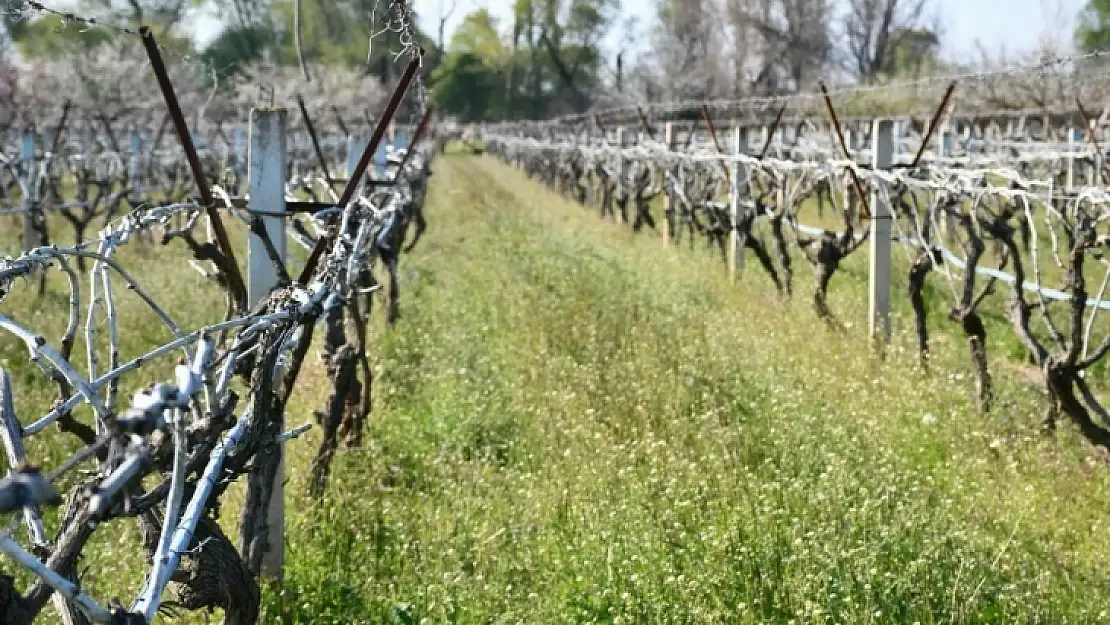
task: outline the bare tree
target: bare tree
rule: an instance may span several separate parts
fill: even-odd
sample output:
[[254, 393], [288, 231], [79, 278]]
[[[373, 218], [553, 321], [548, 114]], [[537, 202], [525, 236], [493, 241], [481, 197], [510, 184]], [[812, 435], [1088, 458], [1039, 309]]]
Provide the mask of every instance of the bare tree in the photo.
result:
[[831, 0], [758, 0], [752, 3], [756, 10], [747, 12], [752, 27], [762, 40], [762, 63], [754, 82], [757, 89], [766, 92], [792, 91], [813, 83], [830, 62], [834, 49], [830, 25], [833, 17]]
[[892, 50], [897, 33], [904, 30], [920, 27], [926, 9], [929, 5], [929, 0], [849, 0], [844, 25], [849, 60], [860, 78], [870, 79], [889, 71], [893, 57]]
[[656, 84], [661, 98], [703, 99], [715, 95], [720, 76], [721, 52], [719, 43], [722, 34], [714, 0], [661, 0], [658, 6], [658, 17], [652, 34], [655, 53], [655, 68], [661, 77]]
[[731, 56], [729, 60], [732, 71], [732, 87], [730, 95], [734, 97], [742, 97], [748, 94], [750, 82], [748, 75], [749, 65], [754, 61], [758, 64], [758, 55], [753, 54], [753, 46], [756, 42], [757, 36], [748, 15], [752, 0], [725, 0], [724, 9], [725, 27], [728, 31], [731, 47]]
[[437, 36], [437, 44], [440, 54], [443, 55], [446, 51], [446, 40], [445, 35], [446, 23], [450, 20], [451, 16], [457, 8], [458, 4], [457, 0], [452, 0], [449, 7], [445, 9], [443, 0], [440, 0], [439, 5], [438, 31]]

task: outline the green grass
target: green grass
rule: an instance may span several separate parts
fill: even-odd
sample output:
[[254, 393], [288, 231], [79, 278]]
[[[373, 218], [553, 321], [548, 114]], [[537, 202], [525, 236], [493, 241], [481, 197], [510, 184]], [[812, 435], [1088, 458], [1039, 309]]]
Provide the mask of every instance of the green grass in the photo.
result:
[[[662, 246], [656, 237], [633, 235], [559, 198], [488, 157], [447, 156], [437, 163], [429, 197], [427, 238], [403, 263], [402, 319], [392, 331], [375, 324], [375, 404], [366, 448], [339, 454], [327, 499], [316, 507], [303, 498], [306, 462], [318, 440], [314, 432], [291, 444], [285, 584], [265, 592], [266, 623], [1110, 623], [1110, 584], [1105, 581], [1107, 473], [1068, 427], [1054, 441], [1035, 433], [1044, 401], [1035, 384], [1006, 364], [1004, 349], [991, 351], [1000, 401], [989, 417], [975, 411], [965, 350], [957, 332], [937, 342], [933, 375], [921, 374], [901, 308], [893, 347], [884, 363], [865, 350], [864, 252], [852, 258], [833, 282], [832, 307], [853, 326], [846, 337], [828, 333], [809, 308], [809, 266], [798, 265], [795, 300], [782, 303], [757, 267], [749, 266], [740, 285], [730, 285], [716, 257]], [[322, 370], [312, 357], [286, 421], [303, 423], [325, 394]], [[94, 592], [127, 594], [138, 582], [136, 564], [123, 561], [109, 573], [90, 572]], [[126, 520], [113, 525], [84, 564], [134, 552], [113, 544], [135, 534]], [[175, 301], [186, 321], [200, 321], [211, 301], [201, 291]], [[139, 321], [128, 321], [130, 341], [142, 341]], [[14, 363], [23, 355], [5, 343], [2, 356]]]
[[[868, 355], [858, 331], [838, 338], [816, 323], [805, 296], [783, 305], [754, 273], [735, 289], [708, 255], [663, 248], [654, 237], [637, 238], [550, 194], [489, 159], [450, 157], [438, 165], [429, 211], [433, 225], [427, 244], [408, 260], [402, 325], [381, 338], [371, 449], [342, 457], [328, 506], [296, 521], [285, 601], [271, 597], [267, 608], [293, 622], [586, 622], [1087, 623], [1108, 620], [1101, 557], [1107, 547], [1101, 512], [1107, 503], [1105, 474], [1067, 431], [1054, 442], [1034, 434], [1042, 400], [1027, 380], [999, 375], [1000, 407], [990, 418], [977, 414], [967, 396], [970, 386], [962, 345], [940, 346], [935, 377], [918, 374], [903, 332], [886, 364]], [[863, 320], [859, 268], [849, 264], [832, 295], [844, 319]]]

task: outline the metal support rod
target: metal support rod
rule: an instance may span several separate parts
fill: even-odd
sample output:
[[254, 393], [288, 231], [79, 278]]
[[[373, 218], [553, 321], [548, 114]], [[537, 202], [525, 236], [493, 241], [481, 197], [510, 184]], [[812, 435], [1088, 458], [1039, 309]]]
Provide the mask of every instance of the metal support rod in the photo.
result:
[[[422, 51], [411, 60], [377, 124], [355, 168], [351, 174], [336, 206], [345, 207], [351, 201], [367, 168], [393, 117], [400, 105], [421, 64]], [[330, 237], [321, 236], [312, 251], [298, 279], [302, 285], [306, 284], [315, 270], [320, 258], [329, 245]]]
[[334, 189], [334, 181], [330, 173], [311, 118], [308, 112], [302, 96], [299, 93], [296, 97], [298, 105], [318, 161], [322, 169], [326, 181], [330, 189]]
[[58, 149], [61, 137], [63, 135], [68, 119], [68, 115], [71, 108], [71, 101], [67, 99], [64, 104], [63, 111], [58, 125], [55, 129], [50, 145], [50, 154], [56, 154]]
[[142, 26], [140, 30], [142, 41], [166, 104], [168, 113], [180, 141], [218, 245], [228, 261], [227, 265], [229, 288], [238, 309], [245, 310], [247, 294], [246, 286], [228, 237], [218, 211], [214, 207], [213, 197], [197, 153], [153, 34], [147, 26]]
[[780, 107], [772, 124], [766, 136], [762, 147], [759, 154], [759, 159], [761, 160], [766, 157], [766, 155], [772, 144], [774, 135], [780, 124], [787, 106], [785, 104]]
[[952, 81], [947, 88], [942, 100], [931, 119], [925, 134], [910, 166], [912, 168], [916, 167], [924, 153], [948, 104], [957, 84], [957, 81]]
[[401, 173], [411, 158], [417, 143], [422, 140], [424, 135], [432, 113], [433, 107], [429, 105], [422, 116], [411, 138], [401, 162], [398, 167], [395, 179], [401, 175]]
[[[717, 155], [722, 153], [715, 129], [709, 114], [707, 105], [701, 104], [701, 114], [708, 130]], [[727, 184], [731, 187], [731, 175], [727, 164], [721, 163], [722, 168], [724, 172]]]
[[[828, 94], [825, 84], [821, 81], [819, 87], [822, 93], [823, 100], [844, 158], [847, 160], [851, 160], [838, 119]], [[863, 209], [861, 212], [860, 217], [864, 219], [871, 219], [871, 211], [861, 183], [853, 167], [849, 167], [848, 170], [861, 205]]]

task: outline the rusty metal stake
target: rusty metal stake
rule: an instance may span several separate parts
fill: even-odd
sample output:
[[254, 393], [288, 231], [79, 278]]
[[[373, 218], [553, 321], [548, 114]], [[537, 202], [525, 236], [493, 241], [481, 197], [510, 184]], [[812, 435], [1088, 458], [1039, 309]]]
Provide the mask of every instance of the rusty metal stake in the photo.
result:
[[219, 214], [214, 205], [213, 197], [187, 125], [182, 113], [155, 39], [148, 26], [142, 26], [140, 30], [142, 41], [166, 104], [169, 117], [173, 123], [181, 144], [220, 250], [226, 256], [229, 286], [234, 301], [239, 311], [246, 308], [247, 294], [246, 287], [227, 234]]
[[[351, 201], [373, 157], [416, 74], [420, 66], [421, 52], [408, 65], [377, 124], [354, 170], [351, 174], [336, 206], [343, 208]], [[307, 284], [333, 237], [321, 236], [312, 251], [298, 279], [302, 285]]]
[[153, 141], [151, 149], [152, 153], [160, 149], [166, 128], [171, 121], [170, 114], [165, 114]]
[[305, 104], [302, 96], [298, 94], [296, 99], [303, 118], [318, 161], [323, 171], [327, 183], [330, 190], [334, 190], [334, 181], [328, 168], [327, 163], [319, 143], [317, 135], [312, 121]]
[[957, 85], [957, 81], [952, 81], [949, 85], [939, 105], [931, 119], [925, 134], [910, 166], [911, 169], [917, 166], [929, 143]]
[[764, 159], [773, 141], [774, 136], [777, 131], [786, 110], [786, 104], [783, 104], [779, 109], [773, 122], [759, 154], [759, 159]]
[[432, 113], [433, 107], [429, 105], [426, 109], [417, 126], [406, 150], [401, 162], [398, 167], [395, 180], [400, 177], [401, 173], [414, 152], [414, 148], [422, 139], [424, 135]]
[[[829, 116], [843, 156], [847, 160], [851, 160], [839, 122], [825, 85], [822, 80], [818, 84], [821, 91], [826, 109]], [[871, 219], [871, 214], [869, 204], [867, 200], [861, 183], [853, 167], [849, 167], [848, 170], [863, 210], [861, 212], [860, 219]]]
[[[709, 115], [707, 104], [701, 104], [701, 114], [709, 132], [717, 154], [722, 154], [717, 135], [713, 124]], [[731, 188], [731, 178], [728, 167], [724, 163], [720, 163], [726, 178], [726, 182]]]
[[52, 138], [50, 150], [51, 154], [56, 154], [59, 145], [60, 139], [64, 131], [66, 126], [71, 105], [71, 101], [67, 99], [64, 104], [63, 111], [58, 125], [56, 128]]

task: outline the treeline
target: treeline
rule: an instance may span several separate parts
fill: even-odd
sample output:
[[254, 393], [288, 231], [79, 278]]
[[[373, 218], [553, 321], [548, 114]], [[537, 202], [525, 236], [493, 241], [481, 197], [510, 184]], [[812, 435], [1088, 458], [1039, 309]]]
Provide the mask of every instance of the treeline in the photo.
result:
[[[463, 121], [543, 118], [597, 107], [674, 100], [729, 99], [790, 93], [811, 87], [819, 80], [871, 82], [968, 69], [943, 63], [939, 57], [942, 29], [939, 0], [654, 0], [646, 23], [622, 16], [620, 0], [513, 0], [508, 17], [499, 19], [483, 7], [463, 15], [450, 35], [445, 28], [461, 7], [460, 0], [441, 0], [436, 14], [421, 16], [434, 32], [422, 31], [415, 10], [407, 27], [386, 21], [387, 0], [80, 0], [71, 3], [76, 13], [95, 16], [104, 24], [155, 26], [164, 45], [191, 53], [208, 67], [207, 79], [224, 86], [256, 67], [297, 68], [302, 80], [338, 67], [390, 85], [402, 68], [392, 60], [408, 37], [427, 51], [423, 71], [433, 104]], [[29, 18], [19, 18], [27, 1], [11, 0], [1, 20], [0, 59], [16, 50], [26, 60], [71, 57], [120, 42], [109, 30], [65, 27], [65, 18], [28, 12]], [[1080, 15], [1075, 41], [1082, 50], [1101, 49], [1110, 38], [1110, 2], [1092, 0]], [[215, 12], [223, 28], [219, 34], [195, 51], [192, 26], [200, 10]], [[1006, 88], [992, 107], [1036, 106], [1035, 95]], [[1059, 51], [1072, 42], [1048, 42]]]

